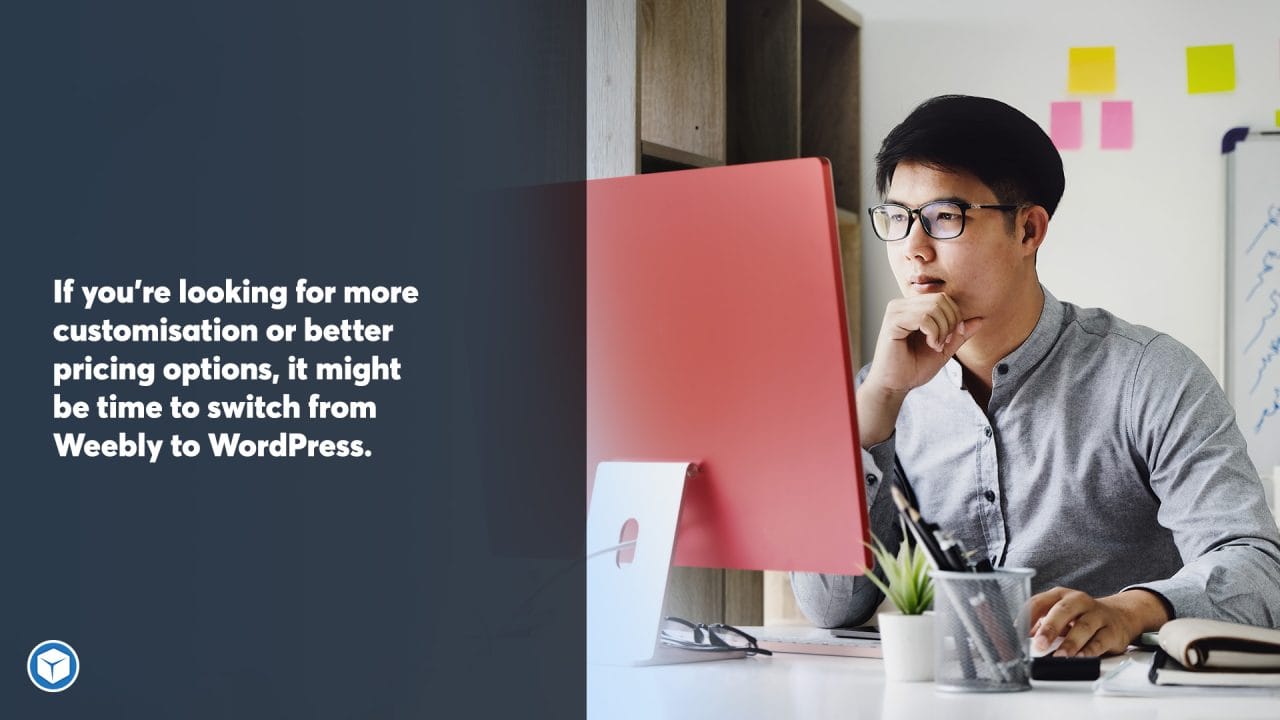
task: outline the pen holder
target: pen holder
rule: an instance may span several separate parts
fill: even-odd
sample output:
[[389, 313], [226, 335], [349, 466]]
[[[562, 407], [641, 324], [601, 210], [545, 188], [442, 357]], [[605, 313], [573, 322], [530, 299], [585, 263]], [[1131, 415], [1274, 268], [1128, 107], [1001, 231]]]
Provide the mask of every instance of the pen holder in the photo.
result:
[[933, 571], [936, 632], [935, 663], [935, 688], [940, 691], [957, 692], [1010, 692], [1030, 689], [1029, 674], [1029, 617], [1030, 581], [1036, 571], [1032, 569], [1004, 569], [983, 573]]

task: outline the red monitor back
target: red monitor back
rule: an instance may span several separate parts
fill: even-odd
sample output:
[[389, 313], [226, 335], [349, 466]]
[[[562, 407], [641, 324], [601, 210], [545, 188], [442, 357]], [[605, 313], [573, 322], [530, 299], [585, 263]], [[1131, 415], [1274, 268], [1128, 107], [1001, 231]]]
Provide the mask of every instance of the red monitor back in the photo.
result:
[[693, 460], [703, 471], [687, 483], [674, 557], [677, 565], [857, 573], [868, 562], [866, 516], [831, 174], [825, 159], [803, 159], [591, 181], [587, 192], [588, 490], [601, 460]]

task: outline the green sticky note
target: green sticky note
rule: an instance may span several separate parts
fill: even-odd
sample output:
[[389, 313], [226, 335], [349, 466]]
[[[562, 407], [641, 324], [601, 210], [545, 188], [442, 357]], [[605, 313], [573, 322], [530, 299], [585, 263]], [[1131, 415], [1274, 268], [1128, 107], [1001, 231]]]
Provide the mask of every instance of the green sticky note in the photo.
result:
[[1278, 128], [1280, 128], [1280, 109], [1277, 109], [1275, 113], [1275, 123]]
[[1186, 47], [1187, 81], [1188, 94], [1193, 94], [1235, 91], [1235, 81], [1234, 46], [1230, 44]]
[[1105, 47], [1069, 47], [1068, 78], [1068, 93], [1110, 93], [1116, 90], [1116, 72], [1115, 49], [1112, 45]]

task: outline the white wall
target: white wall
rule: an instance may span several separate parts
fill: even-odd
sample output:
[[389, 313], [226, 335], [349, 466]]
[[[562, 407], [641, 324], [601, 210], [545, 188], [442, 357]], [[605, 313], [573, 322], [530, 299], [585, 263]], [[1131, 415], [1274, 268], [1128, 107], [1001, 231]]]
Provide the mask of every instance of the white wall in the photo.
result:
[[[865, 208], [880, 201], [874, 194], [874, 156], [885, 134], [922, 100], [938, 94], [957, 93], [991, 96], [1017, 107], [1048, 129], [1050, 101], [1083, 101], [1084, 148], [1063, 153], [1067, 188], [1037, 263], [1043, 283], [1059, 298], [1079, 305], [1104, 307], [1125, 319], [1167, 332], [1197, 352], [1221, 380], [1223, 319], [1224, 167], [1219, 141], [1229, 127], [1273, 128], [1280, 101], [1280, 0], [1078, 0], [1071, 2], [900, 0], [846, 0], [862, 17], [862, 165]], [[882, 243], [867, 229], [863, 237], [863, 359], [870, 360], [886, 300], [897, 295]], [[1234, 93], [1190, 96], [1186, 93], [1185, 46], [1234, 43], [1237, 83]], [[1110, 96], [1071, 96], [1066, 93], [1068, 47], [1115, 45], [1118, 89]], [[1130, 151], [1098, 150], [1100, 99], [1134, 101], [1134, 148]]]

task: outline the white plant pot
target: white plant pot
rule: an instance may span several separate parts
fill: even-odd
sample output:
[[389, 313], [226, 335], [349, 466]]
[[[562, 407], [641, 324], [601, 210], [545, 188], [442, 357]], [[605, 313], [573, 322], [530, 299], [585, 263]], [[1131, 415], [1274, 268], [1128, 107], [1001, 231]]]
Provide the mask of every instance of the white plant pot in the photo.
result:
[[906, 682], [925, 682], [933, 680], [934, 664], [934, 613], [928, 612], [922, 615], [903, 615], [899, 613], [881, 613], [879, 619], [885, 673], [887, 681]]

